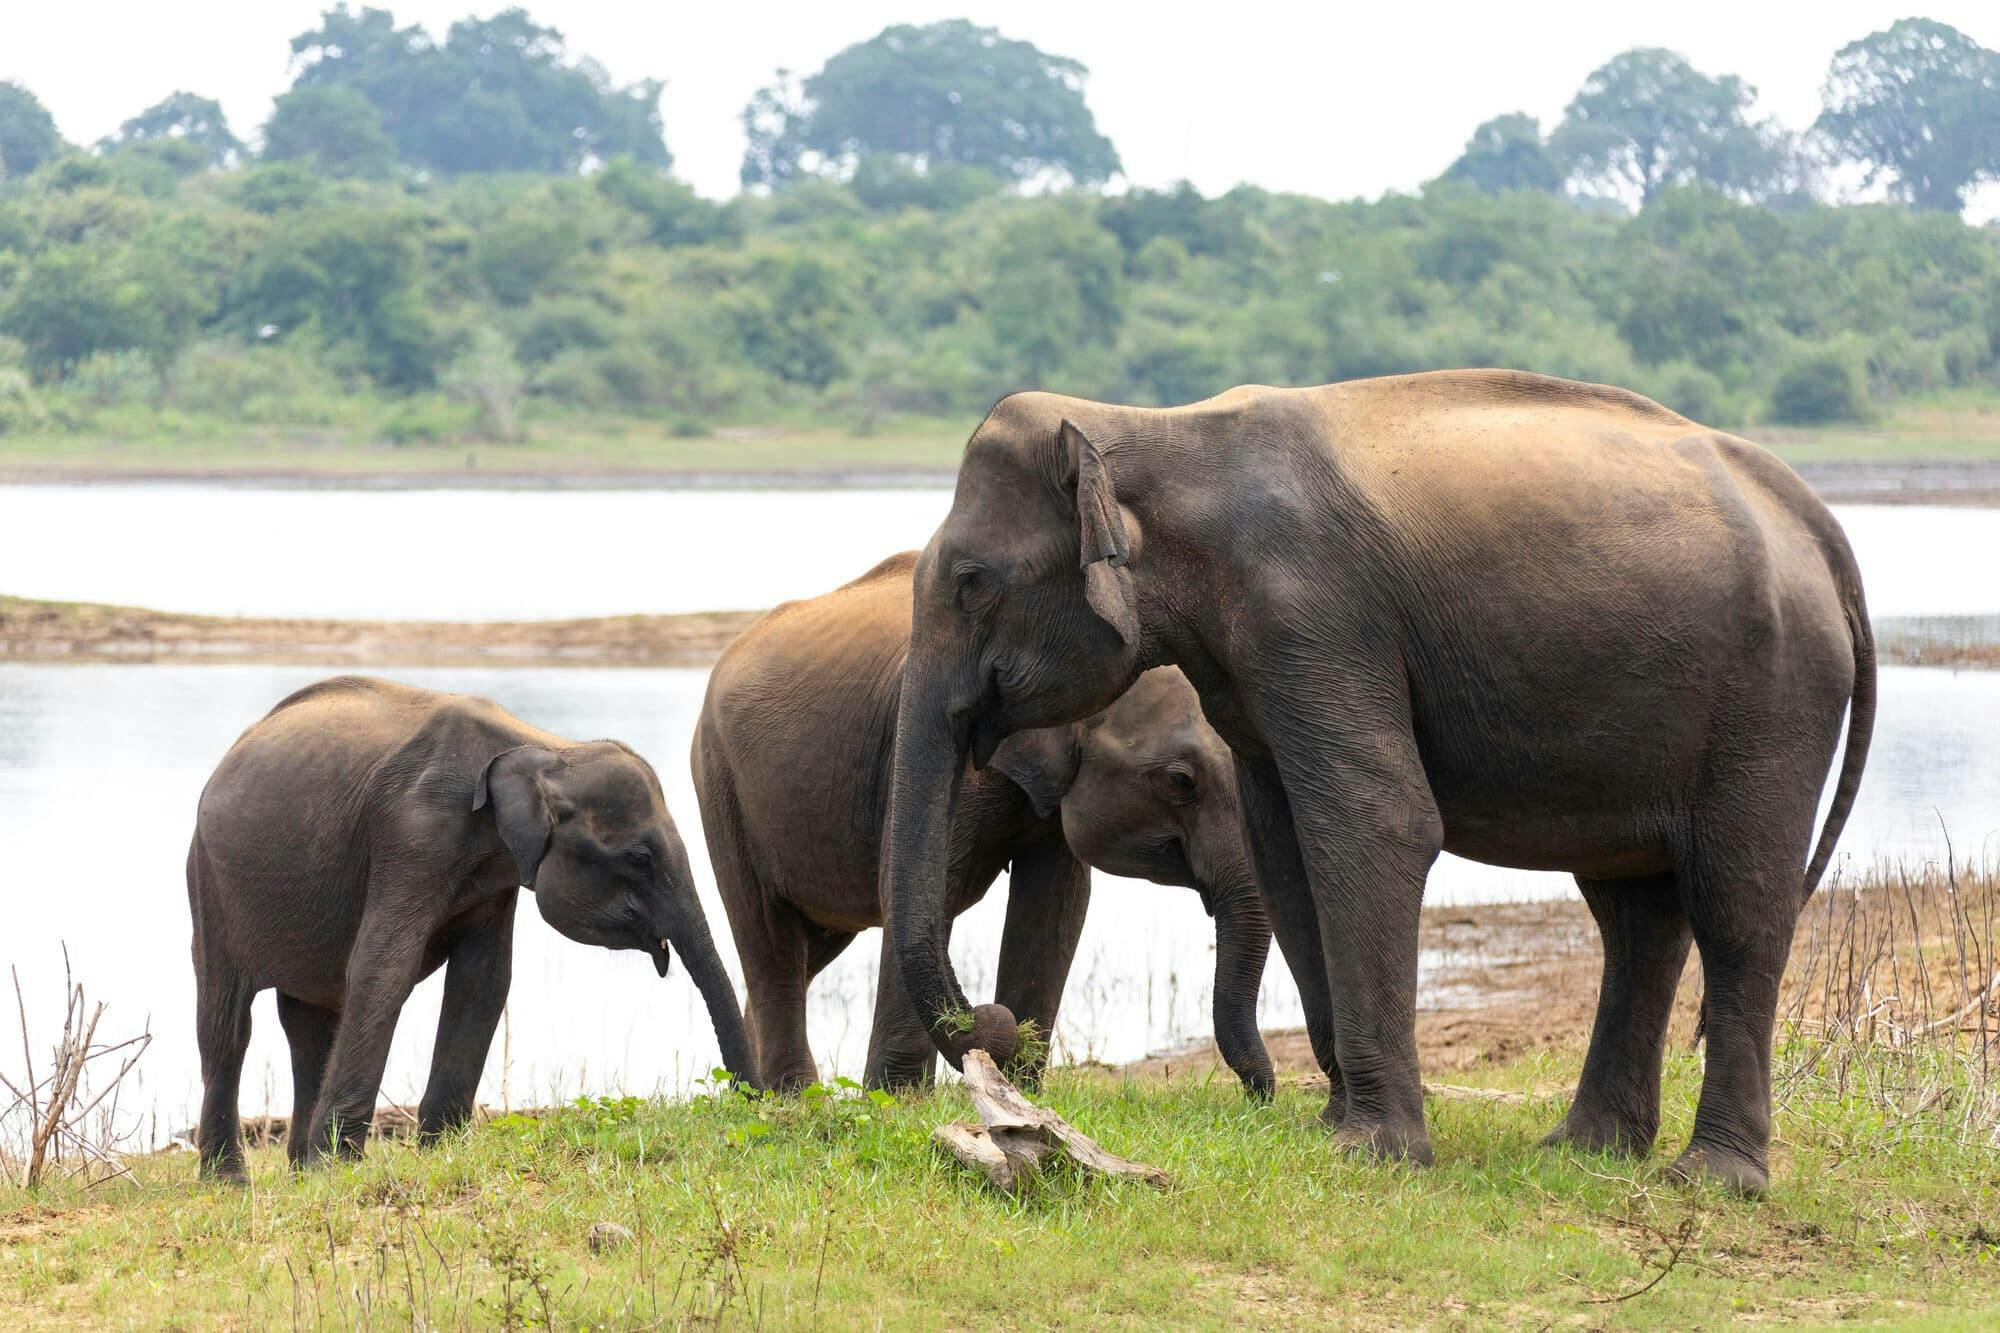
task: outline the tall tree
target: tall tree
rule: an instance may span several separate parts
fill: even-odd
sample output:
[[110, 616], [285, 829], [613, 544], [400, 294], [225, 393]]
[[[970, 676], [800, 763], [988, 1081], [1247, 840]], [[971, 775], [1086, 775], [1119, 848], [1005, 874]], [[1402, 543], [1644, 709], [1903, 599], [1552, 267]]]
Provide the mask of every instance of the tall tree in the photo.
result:
[[1917, 207], [1955, 212], [1963, 208], [1966, 192], [1982, 181], [2000, 177], [2000, 56], [1954, 28], [1928, 19], [1910, 18], [1849, 44], [1834, 55], [1823, 90], [1823, 110], [1814, 127], [1838, 156], [1864, 167], [1869, 183], [1886, 179], [1894, 196]]
[[62, 141], [51, 115], [33, 93], [16, 83], [0, 81], [0, 176], [27, 174], [61, 151]]
[[264, 157], [270, 161], [308, 161], [329, 176], [376, 178], [388, 175], [394, 164], [395, 153], [376, 109], [362, 94], [340, 87], [299, 87], [278, 97], [264, 131]]
[[877, 154], [897, 157], [920, 171], [941, 162], [976, 168], [1018, 180], [1050, 173], [1080, 184], [1097, 184], [1122, 170], [1117, 152], [1097, 128], [1083, 95], [1086, 66], [957, 18], [922, 26], [898, 25], [838, 53], [799, 87], [781, 70], [778, 81], [757, 93], [742, 115], [750, 142], [741, 173], [744, 183], [776, 185], [804, 174], [849, 175], [862, 158]]
[[662, 84], [650, 80], [618, 88], [595, 62], [571, 58], [560, 31], [536, 23], [519, 7], [455, 23], [441, 44], [416, 25], [399, 28], [388, 10], [342, 6], [325, 11], [318, 28], [295, 37], [291, 44], [299, 70], [294, 88], [335, 87], [352, 90], [374, 105], [404, 162], [446, 174], [487, 171], [569, 172], [621, 155], [660, 169], [670, 164], [657, 107]]
[[225, 115], [216, 101], [183, 91], [177, 91], [123, 123], [117, 132], [103, 140], [103, 147], [112, 148], [165, 141], [176, 141], [192, 145], [201, 150], [206, 166], [224, 166], [240, 151], [242, 146], [229, 127]]
[[1677, 53], [1659, 48], [1634, 48], [1593, 71], [1566, 110], [1550, 144], [1576, 184], [1616, 193], [1636, 193], [1642, 206], [1667, 186], [1700, 182], [1739, 196], [1758, 198], [1769, 192], [1779, 171], [1780, 136], [1774, 128], [1753, 123], [1748, 116], [1756, 91], [1735, 75], [1709, 78]]
[[1495, 117], [1477, 126], [1461, 154], [1443, 174], [1443, 179], [1465, 184], [1486, 193], [1520, 190], [1558, 191], [1566, 175], [1541, 133], [1539, 122], [1533, 117], [1519, 112]]

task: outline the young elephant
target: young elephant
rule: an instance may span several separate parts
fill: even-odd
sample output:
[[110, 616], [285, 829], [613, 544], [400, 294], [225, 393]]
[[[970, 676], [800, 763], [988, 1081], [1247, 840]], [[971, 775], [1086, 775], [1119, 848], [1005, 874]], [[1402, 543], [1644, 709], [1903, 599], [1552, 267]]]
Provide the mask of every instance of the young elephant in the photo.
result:
[[[828, 595], [778, 607], [734, 641], [712, 674], [693, 749], [693, 771], [715, 872], [744, 968], [758, 1073], [767, 1086], [796, 1089], [817, 1077], [806, 1034], [806, 987], [864, 929], [885, 924], [878, 885], [879, 845], [887, 802], [901, 674], [909, 643], [914, 553], [902, 553]], [[1214, 1022], [1221, 1053], [1253, 1094], [1268, 1095], [1273, 1079], [1254, 1011], [1271, 934], [1241, 841], [1232, 761], [1180, 672], [1169, 669], [1144, 675], [1120, 701], [1082, 722], [1017, 735], [995, 753], [987, 769], [965, 771], [951, 831], [950, 910], [955, 916], [979, 900], [1004, 867], [1013, 867], [997, 977], [997, 994], [1012, 1011], [1051, 1031], [1082, 926], [1089, 893], [1089, 863], [1112, 873], [1196, 888], [1217, 926]], [[896, 951], [885, 933], [865, 1078], [872, 1085], [913, 1083], [931, 1077], [936, 1047], [902, 986]]]
[[420, 1107], [420, 1134], [430, 1138], [465, 1121], [510, 984], [512, 928], [519, 885], [532, 889], [544, 919], [572, 939], [609, 948], [645, 950], [665, 977], [672, 948], [679, 951], [709, 1009], [727, 1067], [746, 1079], [752, 1072], [737, 1001], [701, 913], [684, 849], [651, 766], [617, 741], [576, 742], [528, 726], [489, 701], [354, 676], [317, 683], [289, 696], [239, 738], [203, 790], [188, 865], [204, 1096], [199, 1132], [201, 1168], [210, 1176], [244, 1176], [237, 1093], [255, 992], [274, 987], [294, 1066], [294, 1115], [288, 1147], [294, 1165], [310, 1164], [330, 1150], [357, 1154], [368, 1131], [397, 1016], [418, 980], [449, 964], [429, 1083]]

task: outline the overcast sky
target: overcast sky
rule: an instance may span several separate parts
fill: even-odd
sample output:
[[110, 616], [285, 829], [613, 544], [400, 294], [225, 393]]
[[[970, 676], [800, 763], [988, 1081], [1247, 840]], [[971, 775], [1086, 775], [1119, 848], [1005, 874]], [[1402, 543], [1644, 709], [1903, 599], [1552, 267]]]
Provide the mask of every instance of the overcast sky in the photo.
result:
[[[1828, 59], [1839, 46], [1915, 11], [1958, 26], [1989, 47], [2000, 47], [2000, 3], [1990, 0], [1800, 2], [1685, 0], [1677, 4], [1630, 5], [1594, 0], [1452, 3], [1424, 0], [1279, 4], [1256, 0], [1190, 5], [1013, 0], [1006, 4], [841, 2], [686, 3], [675, 0], [540, 0], [525, 7], [624, 82], [648, 76], [665, 79], [664, 121], [677, 172], [710, 196], [734, 193], [743, 144], [738, 115], [749, 96], [781, 67], [808, 74], [839, 49], [892, 23], [964, 16], [1089, 66], [1088, 100], [1136, 184], [1161, 185], [1186, 177], [1211, 194], [1243, 182], [1336, 198], [1412, 189], [1447, 166], [1479, 120], [1522, 109], [1551, 124], [1589, 70], [1633, 45], [1667, 45], [1710, 73], [1736, 72], [1759, 88], [1762, 111], [1797, 129], [1812, 120]], [[47, 103], [66, 137], [92, 143], [130, 115], [178, 88], [220, 99], [238, 133], [250, 138], [290, 79], [288, 38], [315, 25], [325, 0], [0, 0], [0, 77], [25, 83]], [[400, 23], [419, 22], [440, 35], [455, 17], [507, 7], [468, 0], [403, 0], [389, 5]]]

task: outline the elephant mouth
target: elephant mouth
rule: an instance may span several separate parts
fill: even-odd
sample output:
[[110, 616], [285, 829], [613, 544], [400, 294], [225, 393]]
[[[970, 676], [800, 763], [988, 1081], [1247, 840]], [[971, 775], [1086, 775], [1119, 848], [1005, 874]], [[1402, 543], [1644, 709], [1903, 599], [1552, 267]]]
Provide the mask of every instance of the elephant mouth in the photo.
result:
[[668, 975], [671, 958], [669, 940], [662, 938], [648, 950], [659, 977], [664, 978]]

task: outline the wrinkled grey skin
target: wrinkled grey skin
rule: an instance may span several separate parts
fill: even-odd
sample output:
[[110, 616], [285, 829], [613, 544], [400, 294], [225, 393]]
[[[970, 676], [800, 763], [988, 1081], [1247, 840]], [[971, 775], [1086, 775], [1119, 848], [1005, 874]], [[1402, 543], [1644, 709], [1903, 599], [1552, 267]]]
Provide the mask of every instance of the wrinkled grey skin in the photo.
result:
[[[1184, 408], [1141, 410], [1031, 392], [1000, 402], [968, 442], [950, 514], [919, 560], [882, 878], [905, 983], [922, 1014], [965, 1006], [945, 952], [943, 870], [966, 755], [980, 763], [1012, 732], [1090, 715], [1152, 666], [1180, 664], [1236, 757], [1246, 833], [1279, 943], [1300, 985], [1316, 1054], [1334, 1086], [1325, 1115], [1344, 1141], [1383, 1156], [1429, 1160], [1413, 1032], [1418, 910], [1428, 869], [1442, 849], [1497, 865], [1573, 872], [1600, 926], [1607, 955], [1598, 1018], [1575, 1102], [1554, 1140], [1644, 1153], [1655, 1139], [1666, 1019], [1691, 939], [1700, 948], [1706, 980], [1707, 1066], [1690, 1146], [1675, 1165], [1754, 1193], [1766, 1187], [1773, 1011], [1797, 913], [1825, 866], [1858, 787], [1874, 713], [1874, 663], [1859, 575], [1839, 525], [1799, 478], [1769, 453], [1620, 390], [1504, 371], [1452, 371], [1301, 389], [1242, 388]], [[935, 1034], [949, 1059], [976, 1045], [1005, 1058], [1012, 1015], [982, 1005], [969, 1035]], [[1826, 828], [1808, 865], [1816, 803], [1851, 699], [1848, 741]]]
[[[796, 1090], [817, 1078], [806, 1032], [806, 988], [861, 930], [884, 924], [879, 895], [880, 836], [889, 787], [897, 695], [908, 647], [914, 554], [905, 552], [830, 593], [774, 609], [735, 640], [712, 672], [691, 756], [706, 838], [746, 978], [748, 1017], [761, 1080], [769, 1087]], [[1256, 1027], [1256, 1002], [1271, 935], [1240, 838], [1233, 765], [1227, 748], [1203, 720], [1193, 691], [1176, 669], [1147, 673], [1109, 709], [1076, 723], [1018, 733], [997, 748], [987, 769], [967, 773], [953, 822], [948, 908], [953, 917], [981, 899], [1004, 866], [1013, 866], [996, 983], [1000, 1002], [1051, 1033], [1089, 901], [1089, 864], [1122, 875], [1197, 888], [1218, 929], [1214, 1009], [1218, 1046], [1253, 1095], [1269, 1095], [1273, 1071]], [[929, 1081], [937, 1053], [904, 989], [887, 931], [865, 1073], [870, 1085], [895, 1086]]]
[[465, 1123], [510, 984], [512, 930], [519, 886], [531, 887], [544, 920], [580, 943], [648, 952], [662, 977], [676, 951], [705, 999], [729, 1070], [748, 1081], [753, 1073], [736, 998], [709, 934], [682, 845], [650, 765], [616, 741], [574, 742], [527, 725], [486, 699], [440, 693], [373, 679], [342, 676], [297, 691], [239, 738], [203, 790], [187, 867], [197, 988], [197, 1031], [205, 1086], [199, 1133], [202, 1172], [241, 1180], [245, 1169], [236, 1102], [254, 994], [273, 987], [293, 1059], [294, 1111], [288, 1149], [295, 1166], [334, 1152], [357, 1154], [366, 1140], [397, 1016], [416, 983], [442, 965], [448, 966], [431, 1074], [420, 1108], [419, 1131], [427, 1139]]

